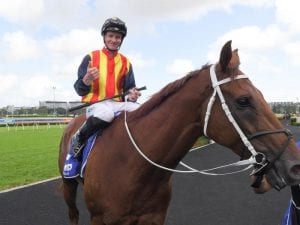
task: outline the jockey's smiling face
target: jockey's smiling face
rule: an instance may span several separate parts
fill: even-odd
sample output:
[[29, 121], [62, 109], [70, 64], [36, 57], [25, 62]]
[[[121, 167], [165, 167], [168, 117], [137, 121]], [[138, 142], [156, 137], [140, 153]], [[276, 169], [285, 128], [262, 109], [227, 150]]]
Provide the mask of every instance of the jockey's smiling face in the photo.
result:
[[114, 51], [118, 50], [122, 42], [123, 36], [121, 33], [108, 31], [104, 36], [104, 41], [106, 48], [112, 51]]

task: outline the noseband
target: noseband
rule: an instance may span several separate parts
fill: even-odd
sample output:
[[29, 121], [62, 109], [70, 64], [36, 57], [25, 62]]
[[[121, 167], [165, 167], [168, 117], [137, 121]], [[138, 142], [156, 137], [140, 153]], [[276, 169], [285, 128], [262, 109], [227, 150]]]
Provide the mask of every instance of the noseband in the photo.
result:
[[[204, 133], [207, 137], [207, 128], [212, 108], [216, 98], [216, 95], [218, 95], [223, 110], [228, 119], [232, 124], [239, 135], [242, 141], [252, 155], [253, 160], [254, 170], [250, 175], [255, 175], [256, 179], [252, 185], [254, 187], [259, 187], [261, 183], [264, 174], [266, 174], [274, 165], [276, 160], [278, 160], [286, 149], [292, 137], [292, 133], [288, 130], [284, 129], [269, 131], [261, 131], [251, 135], [246, 136], [240, 128], [236, 121], [232, 115], [227, 105], [221, 90], [220, 85], [239, 79], [248, 79], [247, 75], [238, 75], [234, 78], [226, 78], [222, 80], [218, 81], [215, 70], [216, 64], [215, 64], [210, 67], [210, 74], [212, 85], [214, 89], [213, 93], [209, 101], [205, 117], [204, 126]], [[271, 160], [268, 160], [264, 153], [257, 152], [249, 140], [262, 136], [276, 133], [283, 133], [287, 135], [287, 139], [283, 145], [279, 154]], [[279, 186], [275, 185], [274, 188], [278, 190], [282, 189], [286, 184]], [[275, 170], [276, 172], [276, 168], [274, 166]], [[282, 177], [283, 182], [285, 183]]]
[[[286, 149], [288, 145], [290, 140], [292, 139], [293, 135], [288, 129], [280, 129], [282, 130], [268, 131], [263, 131], [250, 135], [247, 136], [249, 141], [257, 137], [270, 134], [279, 133], [283, 133], [287, 136], [287, 140], [284, 143], [280, 149], [279, 154], [271, 160], [269, 161], [265, 156], [263, 153], [258, 153], [255, 157], [257, 164], [254, 165], [254, 169], [255, 168], [251, 174], [255, 176], [256, 178], [254, 182], [251, 186], [255, 188], [259, 187], [263, 178], [263, 175], [267, 173], [274, 165], [277, 160], [279, 159]], [[282, 186], [275, 185], [274, 188], [278, 190], [282, 189], [282, 188], [286, 185]], [[276, 172], [276, 168], [274, 168], [275, 170]]]

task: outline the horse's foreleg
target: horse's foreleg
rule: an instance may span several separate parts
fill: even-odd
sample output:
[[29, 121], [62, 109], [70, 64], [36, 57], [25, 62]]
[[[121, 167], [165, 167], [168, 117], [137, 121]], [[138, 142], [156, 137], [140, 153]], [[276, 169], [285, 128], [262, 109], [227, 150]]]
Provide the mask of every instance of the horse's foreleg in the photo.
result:
[[70, 222], [71, 225], [78, 225], [79, 217], [79, 213], [78, 209], [76, 205], [76, 198], [78, 183], [75, 179], [65, 179], [63, 182], [63, 190], [65, 202], [66, 202], [68, 206], [68, 210]]

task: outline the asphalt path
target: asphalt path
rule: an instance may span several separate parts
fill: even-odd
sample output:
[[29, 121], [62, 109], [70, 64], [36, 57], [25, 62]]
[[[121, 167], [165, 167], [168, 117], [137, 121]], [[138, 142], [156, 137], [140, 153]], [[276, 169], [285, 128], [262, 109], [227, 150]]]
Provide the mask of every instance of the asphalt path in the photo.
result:
[[[280, 191], [272, 190], [265, 194], [261, 195], [254, 194], [250, 186], [249, 171], [238, 174], [225, 176], [209, 176], [198, 174], [173, 174], [173, 195], [166, 221], [166, 225], [280, 225], [290, 197], [290, 189], [286, 188]], [[61, 193], [58, 188], [59, 180], [52, 181], [8, 192], [0, 193], [0, 225], [68, 225], [67, 209]], [[195, 151], [187, 155], [183, 161], [199, 169], [205, 169], [229, 163], [236, 162], [239, 158], [229, 150], [216, 144], [213, 144], [200, 151]], [[89, 224], [89, 215], [85, 207], [81, 188], [79, 188], [78, 197], [78, 205], [81, 212], [80, 225]], [[300, 128], [296, 127], [286, 126], [294, 132], [295, 140], [300, 140]]]

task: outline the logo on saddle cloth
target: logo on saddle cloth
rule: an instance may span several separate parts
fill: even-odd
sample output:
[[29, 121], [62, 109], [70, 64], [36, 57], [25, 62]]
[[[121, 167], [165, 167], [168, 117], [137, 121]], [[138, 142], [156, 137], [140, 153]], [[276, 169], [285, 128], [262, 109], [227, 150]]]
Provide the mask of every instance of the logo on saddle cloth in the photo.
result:
[[87, 159], [90, 153], [96, 139], [97, 135], [97, 133], [95, 133], [89, 138], [86, 145], [82, 151], [82, 157], [78, 157], [82, 159], [79, 159], [74, 157], [71, 147], [69, 149], [66, 158], [64, 166], [63, 173], [64, 178], [75, 178], [79, 176], [83, 178], [84, 174], [84, 170], [86, 165]]

